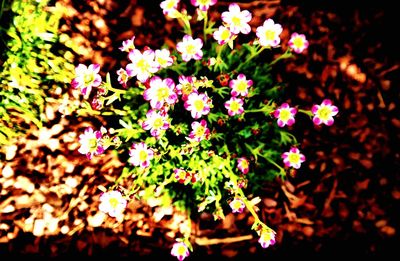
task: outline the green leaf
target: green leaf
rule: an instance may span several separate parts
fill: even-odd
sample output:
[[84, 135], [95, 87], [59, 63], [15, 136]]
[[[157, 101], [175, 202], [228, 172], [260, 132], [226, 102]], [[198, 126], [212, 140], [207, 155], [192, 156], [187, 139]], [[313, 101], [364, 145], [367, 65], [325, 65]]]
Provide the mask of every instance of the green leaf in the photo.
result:
[[123, 126], [124, 128], [128, 129], [132, 129], [132, 126], [131, 125], [127, 125], [129, 124], [125, 122], [121, 119], [119, 120], [119, 124]]
[[228, 43], [228, 45], [232, 50], [233, 48], [234, 41], [233, 40], [229, 40]]
[[116, 99], [120, 100], [120, 98], [119, 94], [115, 93], [113, 94], [112, 94], [110, 98], [107, 100], [106, 105], [107, 106], [108, 106], [116, 100], [118, 100]]
[[252, 133], [250, 129], [248, 128], [244, 128], [246, 129], [243, 129], [237, 133], [247, 139], [248, 138], [252, 136]]

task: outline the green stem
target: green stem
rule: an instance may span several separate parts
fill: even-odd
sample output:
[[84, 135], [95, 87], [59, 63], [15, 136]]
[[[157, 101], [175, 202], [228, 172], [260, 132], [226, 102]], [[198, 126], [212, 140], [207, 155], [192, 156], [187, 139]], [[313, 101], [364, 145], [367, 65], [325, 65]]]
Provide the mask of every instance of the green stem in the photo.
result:
[[272, 65], [273, 65], [279, 61], [283, 59], [285, 59], [290, 58], [294, 56], [291, 52], [292, 51], [288, 48], [285, 52], [269, 64]]
[[[204, 19], [203, 34], [204, 46], [206, 45], [207, 39], [207, 35], [206, 33], [208, 21], [208, 13], [206, 10], [204, 13]], [[203, 12], [202, 10], [201, 12]]]
[[174, 63], [176, 64], [174, 64], [171, 66], [166, 69], [168, 69], [172, 71], [172, 72], [176, 72], [180, 75], [184, 74], [183, 73], [181, 68], [182, 66], [182, 64]]
[[77, 114], [80, 115], [84, 115], [85, 112], [89, 114], [87, 115], [99, 115], [102, 113], [99, 111], [94, 110], [91, 108], [84, 108], [82, 109], [77, 109]]
[[245, 113], [253, 113], [260, 112], [264, 112], [268, 114], [272, 112], [273, 110], [274, 112], [274, 110], [268, 107], [264, 107], [259, 109], [245, 110]]
[[223, 46], [218, 46], [217, 56], [216, 60], [217, 58], [217, 63], [220, 59], [221, 55], [223, 49], [226, 44], [221, 45]]
[[107, 88], [108, 90], [118, 94], [118, 95], [126, 93], [126, 90], [113, 88], [111, 85], [108, 85]]
[[313, 117], [314, 116], [312, 112], [313, 111], [308, 110], [298, 109], [298, 112], [303, 113], [311, 117]]
[[218, 67], [220, 70], [219, 70], [221, 73], [221, 68], [220, 65], [222, 63], [221, 56], [223, 50], [227, 44], [228, 43], [226, 43], [222, 45], [218, 45], [217, 48], [217, 52], [216, 63], [214, 67], [214, 70], [215, 72]]
[[114, 185], [114, 186], [118, 186], [121, 180], [127, 177], [128, 175], [129, 177], [130, 172], [128, 171], [124, 172], [126, 173], [122, 172], [121, 175], [115, 180]]
[[189, 241], [189, 240], [192, 230], [191, 214], [191, 213], [190, 209], [187, 209], [186, 212], [187, 212], [188, 222], [188, 231], [184, 231], [187, 233], [183, 236]]
[[123, 116], [127, 115], [127, 112], [123, 110], [115, 109], [112, 111], [105, 111], [100, 114], [107, 116], [118, 114], [117, 115]]
[[192, 36], [192, 34], [190, 22], [187, 15], [185, 14], [184, 13], [181, 17], [182, 20], [184, 24], [184, 30], [185, 34]]
[[239, 72], [240, 72], [240, 71], [244, 65], [245, 65], [249, 62], [254, 58], [260, 54], [260, 53], [266, 49], [265, 45], [264, 47], [263, 45], [260, 49], [254, 52], [252, 52], [252, 54], [248, 59], [247, 57], [246, 61], [240, 64], [236, 71]]
[[269, 103], [265, 104], [264, 104], [262, 108], [254, 109], [245, 110], [245, 113], [251, 113], [264, 112], [265, 114], [269, 114], [273, 112], [275, 110], [274, 106], [273, 106]]
[[278, 168], [282, 174], [286, 174], [285, 170], [284, 169], [284, 168], [279, 165], [274, 161], [267, 157], [264, 157], [266, 160]]
[[254, 222], [261, 223], [262, 223], [257, 214], [254, 210], [253, 205], [253, 203], [252, 205], [244, 194], [243, 190], [240, 188], [238, 188], [238, 192], [242, 199], [246, 207], [252, 215], [254, 218]]

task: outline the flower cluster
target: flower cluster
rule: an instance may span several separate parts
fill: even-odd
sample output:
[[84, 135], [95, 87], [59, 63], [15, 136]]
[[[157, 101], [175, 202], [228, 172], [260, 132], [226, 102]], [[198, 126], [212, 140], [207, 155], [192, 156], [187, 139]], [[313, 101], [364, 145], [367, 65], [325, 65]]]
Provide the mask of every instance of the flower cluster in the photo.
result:
[[[287, 131], [295, 127], [296, 117], [300, 112], [308, 116], [314, 125], [332, 125], [339, 110], [330, 99], [324, 99], [321, 104], [314, 104], [308, 109], [282, 102], [275, 90], [274, 77], [269, 68], [279, 61], [306, 52], [309, 44], [304, 34], [292, 32], [289, 40], [280, 39], [284, 28], [270, 17], [257, 27], [251, 28], [252, 13], [248, 10], [243, 10], [238, 3], [232, 3], [214, 22], [209, 15], [209, 10], [217, 4], [217, 0], [190, 0], [191, 5], [197, 10], [193, 17], [189, 15], [184, 5], [178, 0], [166, 0], [159, 3], [163, 13], [171, 21], [178, 20], [183, 27], [183, 33], [174, 46], [154, 50], [148, 47], [138, 48], [135, 44], [135, 36], [123, 42], [119, 50], [127, 54], [127, 65], [117, 71], [117, 80], [122, 88], [113, 87], [108, 72], [104, 82], [99, 74], [99, 66], [94, 64], [87, 66], [81, 64], [76, 67], [76, 77], [71, 84], [73, 88], [79, 88], [85, 100], [92, 100], [92, 106], [86, 111], [99, 110], [106, 106], [111, 109], [106, 113], [119, 117], [120, 128], [111, 130], [119, 139], [109, 137], [103, 126], [99, 132], [89, 128], [81, 135], [79, 152], [90, 158], [101, 154], [111, 145], [125, 149], [126, 165], [122, 177], [135, 177], [131, 182], [134, 186], [128, 194], [121, 193], [113, 187], [101, 196], [100, 209], [112, 216], [121, 214], [131, 193], [143, 190], [147, 197], [167, 196], [184, 207], [191, 208], [194, 202], [197, 206], [193, 212], [210, 211], [216, 219], [224, 218], [224, 212], [242, 213], [247, 209], [255, 220], [252, 228], [259, 236], [259, 244], [265, 248], [275, 243], [275, 232], [260, 219], [254, 209], [254, 203], [246, 195], [254, 184], [278, 176], [285, 179], [287, 173], [299, 169], [307, 158], [300, 151], [301, 144]], [[171, 254], [181, 260], [185, 259], [192, 250], [190, 243], [190, 233], [186, 233], [172, 245]], [[191, 25], [193, 21], [203, 22], [203, 32], [193, 32]], [[288, 48], [279, 57], [275, 54], [281, 47], [281, 41], [287, 41]], [[264, 55], [267, 51], [274, 54], [274, 60], [266, 63]], [[252, 39], [248, 44], [239, 42], [241, 33]], [[90, 95], [94, 88], [98, 89], [95, 95]], [[196, 196], [191, 200], [186, 200], [189, 195]]]

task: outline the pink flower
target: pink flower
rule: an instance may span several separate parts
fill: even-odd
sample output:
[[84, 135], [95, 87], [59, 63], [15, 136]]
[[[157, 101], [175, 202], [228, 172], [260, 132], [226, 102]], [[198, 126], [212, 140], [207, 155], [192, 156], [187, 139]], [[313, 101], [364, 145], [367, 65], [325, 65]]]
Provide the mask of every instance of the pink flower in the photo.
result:
[[100, 200], [101, 202], [99, 206], [100, 211], [107, 213], [112, 217], [115, 217], [121, 214], [125, 210], [127, 203], [127, 201], [122, 195], [119, 191], [110, 191], [104, 193], [100, 196]]
[[174, 169], [174, 172], [175, 178], [179, 183], [183, 184], [189, 181], [190, 181], [191, 177], [190, 174], [186, 171], [180, 168], [176, 168], [178, 169]]
[[126, 40], [122, 42], [122, 46], [118, 48], [120, 49], [120, 50], [124, 52], [128, 52], [129, 53], [131, 51], [135, 49], [134, 40], [135, 40], [135, 36], [134, 36], [130, 39]]
[[246, 97], [248, 94], [248, 88], [249, 88], [253, 85], [253, 81], [251, 80], [247, 80], [245, 75], [243, 74], [239, 74], [237, 78], [238, 79], [233, 79], [229, 82], [229, 86], [232, 90], [231, 91], [231, 95], [235, 97], [240, 96]]
[[163, 14], [166, 15], [171, 16], [171, 18], [174, 18], [176, 13], [178, 12], [177, 9], [178, 5], [180, 1], [181, 0], [165, 0], [160, 3], [160, 6], [163, 10]]
[[91, 159], [93, 155], [99, 155], [103, 153], [105, 149], [103, 148], [101, 140], [103, 135], [101, 131], [94, 131], [91, 127], [87, 127], [89, 128], [86, 128], [83, 134], [79, 135], [79, 142], [81, 145], [79, 149], [78, 150], [79, 153], [86, 155], [88, 159]]
[[158, 139], [163, 131], [169, 128], [169, 124], [167, 115], [161, 113], [151, 109], [147, 112], [146, 117], [148, 118], [143, 122], [142, 127], [142, 128], [146, 130], [150, 130], [151, 135], [157, 138]]
[[204, 119], [199, 122], [195, 121], [191, 124], [192, 130], [189, 135], [189, 139], [192, 141], [199, 142], [204, 139], [208, 139], [210, 134], [210, 130], [207, 127], [207, 123]]
[[295, 119], [294, 117], [297, 112], [297, 109], [289, 106], [288, 103], [283, 103], [280, 107], [275, 110], [273, 114], [276, 119], [277, 117], [277, 123], [279, 127], [283, 127], [286, 125], [290, 126], [294, 124], [295, 123]]
[[214, 31], [213, 36], [216, 41], [217, 39], [218, 44], [222, 45], [226, 43], [231, 39], [233, 34], [231, 32], [229, 28], [224, 26], [219, 26], [218, 30]]
[[170, 51], [167, 49], [163, 49], [159, 50], [156, 50], [155, 53], [155, 60], [159, 65], [162, 68], [167, 68], [167, 67], [172, 65], [173, 63], [173, 59], [170, 55]]
[[134, 143], [129, 151], [129, 153], [130, 157], [128, 161], [135, 166], [139, 166], [143, 168], [147, 168], [150, 164], [150, 160], [154, 157], [154, 153], [152, 149], [148, 149], [146, 144], [143, 142], [139, 142], [141, 143]]
[[274, 245], [276, 241], [275, 240], [275, 232], [272, 230], [267, 229], [263, 229], [261, 232], [261, 233], [260, 237], [258, 241], [264, 249], [265, 248], [266, 248], [270, 246], [270, 245]]
[[125, 89], [127, 86], [127, 82], [129, 79], [129, 77], [126, 71], [124, 70], [126, 69], [121, 68], [117, 71], [118, 77], [118, 81]]
[[103, 100], [96, 97], [94, 97], [91, 102], [91, 106], [93, 110], [101, 110], [103, 107]]
[[203, 41], [199, 38], [194, 39], [189, 35], [185, 35], [182, 42], [177, 43], [176, 47], [178, 52], [182, 54], [182, 60], [186, 62], [192, 59], [196, 60], [200, 60], [201, 59], [203, 55], [203, 51], [201, 49], [203, 46]]
[[239, 115], [243, 113], [244, 112], [243, 105], [244, 103], [242, 99], [234, 97], [231, 97], [229, 101], [225, 102], [224, 106], [228, 111], [228, 115], [230, 116]]
[[281, 156], [286, 167], [292, 167], [296, 169], [299, 169], [301, 165], [306, 159], [304, 155], [300, 153], [299, 149], [294, 147], [292, 147], [289, 151], [282, 154]]
[[229, 6], [229, 11], [226, 11], [221, 14], [221, 17], [224, 23], [226, 23], [230, 30], [233, 34], [237, 34], [241, 33], [246, 34], [250, 33], [251, 29], [250, 25], [248, 24], [252, 18], [252, 17], [251, 13], [247, 10], [243, 10], [242, 12], [239, 6], [239, 5], [235, 3], [231, 3]]
[[175, 242], [173, 246], [171, 251], [171, 255], [177, 257], [179, 261], [181, 261], [185, 259], [185, 258], [189, 256], [189, 251], [187, 245], [183, 242]]
[[208, 10], [210, 6], [215, 5], [217, 2], [217, 0], [191, 0], [191, 4], [196, 7], [203, 11], [207, 11]]
[[303, 52], [304, 50], [308, 48], [309, 44], [309, 43], [306, 39], [305, 35], [304, 34], [292, 33], [291, 37], [288, 43], [290, 48], [293, 49], [294, 52], [299, 53]]
[[273, 20], [271, 19], [266, 19], [268, 20], [264, 21], [263, 25], [258, 27], [256, 30], [256, 34], [259, 40], [260, 45], [263, 46], [267, 46], [276, 47], [280, 42], [280, 34], [282, 33], [283, 29], [281, 25], [279, 24], [275, 24]]
[[179, 78], [179, 84], [177, 84], [176, 89], [178, 95], [182, 95], [182, 100], [185, 101], [187, 100], [188, 95], [192, 93], [192, 92], [196, 92], [197, 93], [198, 91], [195, 85], [196, 79], [196, 77], [192, 76], [186, 76], [180, 75]]
[[233, 199], [229, 204], [232, 210], [232, 213], [242, 213], [245, 206], [245, 205], [241, 198], [237, 197]]
[[247, 174], [249, 170], [249, 162], [246, 157], [242, 157], [238, 158], [237, 162], [237, 166], [240, 171], [244, 174]]
[[75, 69], [75, 71], [76, 77], [72, 80], [71, 85], [74, 89], [80, 89], [81, 93], [83, 94], [85, 99], [87, 99], [91, 93], [92, 87], [97, 87], [101, 85], [102, 80], [100, 74], [99, 76], [100, 66], [99, 64], [92, 64], [87, 67], [87, 66], [83, 64], [79, 64]]
[[191, 116], [195, 119], [199, 118], [203, 115], [207, 115], [210, 111], [211, 100], [210, 99], [207, 95], [206, 93], [200, 93], [192, 92], [188, 97], [184, 104], [185, 109], [191, 112]]
[[162, 79], [158, 76], [153, 76], [150, 81], [150, 88], [146, 89], [143, 94], [145, 100], [150, 101], [150, 104], [153, 109], [161, 109], [165, 103], [171, 105], [177, 102], [178, 97], [175, 91], [175, 85], [174, 81], [170, 78]]
[[147, 80], [151, 75], [159, 70], [159, 64], [155, 60], [155, 53], [152, 49], [145, 50], [142, 54], [139, 50], [135, 49], [129, 52], [128, 57], [131, 61], [126, 67], [126, 71], [129, 77], [133, 77], [136, 76], [139, 81], [143, 83], [147, 81]]
[[319, 105], [313, 105], [312, 109], [312, 113], [314, 114], [313, 120], [314, 124], [319, 125], [323, 123], [324, 124], [328, 126], [331, 126], [334, 122], [333, 116], [337, 115], [338, 111], [338, 109], [336, 106], [332, 105], [332, 101], [328, 99], [324, 99], [322, 103]]

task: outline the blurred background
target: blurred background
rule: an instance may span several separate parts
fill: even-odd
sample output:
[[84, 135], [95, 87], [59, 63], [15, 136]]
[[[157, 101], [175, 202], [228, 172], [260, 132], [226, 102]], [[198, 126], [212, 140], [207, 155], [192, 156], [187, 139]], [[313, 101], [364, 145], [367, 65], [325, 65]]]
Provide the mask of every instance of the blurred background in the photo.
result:
[[[395, 248], [399, 245], [400, 197], [400, 170], [399, 137], [400, 133], [399, 92], [400, 69], [398, 45], [394, 26], [397, 21], [394, 7], [376, 3], [372, 6], [361, 1], [235, 1], [253, 14], [252, 27], [258, 26], [269, 17], [284, 27], [281, 38], [287, 38], [295, 31], [306, 35], [311, 45], [304, 54], [275, 65], [274, 72], [285, 85], [282, 100], [305, 107], [329, 97], [339, 109], [334, 125], [328, 128], [314, 126], [301, 114], [291, 130], [300, 142], [307, 161], [298, 172], [284, 181], [277, 180], [266, 185], [259, 208], [260, 215], [277, 233], [277, 243], [267, 249], [261, 248], [249, 227], [252, 221], [249, 213], [228, 214], [224, 221], [215, 221], [211, 215], [203, 214], [195, 224], [194, 251], [186, 260], [214, 257], [221, 259], [313, 258], [355, 256], [360, 257], [381, 257], [395, 253]], [[102, 73], [119, 69], [127, 58], [118, 48], [124, 40], [135, 36], [135, 47], [159, 47], [166, 41], [174, 41], [177, 31], [175, 22], [164, 18], [157, 0], [112, 1], [108, 0], [87, 1], [69, 0], [46, 1], [2, 0], [0, 15], [1, 148], [0, 153], [0, 260], [18, 257], [61, 259], [75, 257], [95, 258], [110, 257], [121, 259], [160, 257], [166, 260], [175, 260], [170, 251], [182, 214], [158, 207], [156, 202], [130, 201], [124, 220], [118, 222], [98, 212], [99, 187], [110, 186], [124, 166], [112, 152], [90, 161], [78, 153], [78, 135], [87, 126], [106, 122], [102, 118], [78, 117], [68, 110], [79, 103], [79, 96], [69, 88], [74, 68], [79, 63], [100, 63]], [[226, 10], [231, 1], [219, 1], [214, 10]]]

